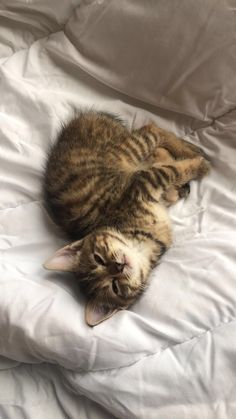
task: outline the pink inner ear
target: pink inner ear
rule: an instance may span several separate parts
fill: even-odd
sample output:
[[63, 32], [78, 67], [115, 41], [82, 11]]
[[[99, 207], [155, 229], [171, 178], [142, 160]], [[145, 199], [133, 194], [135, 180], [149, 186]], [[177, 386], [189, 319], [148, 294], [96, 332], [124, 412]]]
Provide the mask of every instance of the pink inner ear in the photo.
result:
[[95, 301], [90, 301], [86, 304], [85, 313], [85, 317], [86, 323], [90, 326], [94, 326], [98, 324], [107, 319], [113, 315], [119, 310], [106, 307], [98, 306]]
[[76, 249], [74, 249], [67, 245], [63, 248], [58, 250], [51, 258], [44, 263], [44, 266], [46, 269], [53, 270], [72, 272], [75, 270], [77, 259], [78, 253]]

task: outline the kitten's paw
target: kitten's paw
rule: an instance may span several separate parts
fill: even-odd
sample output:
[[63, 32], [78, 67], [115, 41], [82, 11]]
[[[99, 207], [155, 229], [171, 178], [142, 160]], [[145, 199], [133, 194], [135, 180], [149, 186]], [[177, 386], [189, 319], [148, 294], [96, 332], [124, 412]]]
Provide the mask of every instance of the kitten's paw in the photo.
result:
[[198, 146], [187, 141], [182, 139], [181, 142], [182, 140], [182, 142], [189, 150], [190, 151], [196, 155], [199, 155], [204, 157], [205, 159], [206, 157], [206, 155], [204, 151]]
[[201, 178], [205, 176], [210, 173], [211, 166], [210, 162], [203, 157], [199, 157], [199, 163], [198, 174], [198, 178]]
[[190, 185], [191, 184], [187, 183], [183, 185], [178, 189], [179, 198], [187, 198], [188, 194], [189, 196], [190, 190]]

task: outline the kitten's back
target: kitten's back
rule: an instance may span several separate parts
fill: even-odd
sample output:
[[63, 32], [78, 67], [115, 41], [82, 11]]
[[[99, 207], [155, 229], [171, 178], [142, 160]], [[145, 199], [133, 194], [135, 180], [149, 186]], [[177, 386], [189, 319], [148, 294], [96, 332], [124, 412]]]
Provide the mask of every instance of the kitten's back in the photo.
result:
[[103, 113], [86, 112], [81, 114], [62, 129], [57, 141], [50, 151], [46, 168], [44, 189], [46, 202], [54, 221], [66, 232], [71, 236], [78, 238], [87, 234], [93, 229], [101, 225], [105, 225], [109, 220], [109, 208], [118, 201], [125, 187], [127, 180], [127, 174], [120, 168], [119, 153], [119, 146], [129, 133], [121, 121], [111, 115]]

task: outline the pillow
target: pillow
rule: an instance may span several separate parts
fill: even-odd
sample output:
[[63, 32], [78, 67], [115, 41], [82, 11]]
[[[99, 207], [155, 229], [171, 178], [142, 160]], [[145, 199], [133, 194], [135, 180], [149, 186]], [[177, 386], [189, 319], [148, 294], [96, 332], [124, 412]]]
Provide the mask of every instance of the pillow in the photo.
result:
[[79, 52], [77, 64], [89, 73], [106, 84], [128, 95], [157, 106], [189, 115], [202, 120], [208, 119], [224, 113], [232, 107], [232, 103], [236, 103], [236, 93], [233, 83], [235, 75], [235, 52], [236, 38], [234, 8], [230, 8], [229, 2], [217, 2], [213, 0], [184, 0], [180, 2], [176, 0], [123, 0], [115, 1], [107, 0], [97, 1], [83, 1], [65, 27], [65, 33]]

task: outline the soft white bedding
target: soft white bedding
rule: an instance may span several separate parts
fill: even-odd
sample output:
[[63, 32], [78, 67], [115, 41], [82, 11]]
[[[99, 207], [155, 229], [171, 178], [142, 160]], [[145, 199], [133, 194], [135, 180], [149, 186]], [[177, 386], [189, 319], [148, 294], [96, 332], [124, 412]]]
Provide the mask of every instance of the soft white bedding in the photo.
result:
[[[235, 341], [236, 265], [236, 198], [235, 189], [236, 167], [236, 115], [235, 6], [233, 0], [224, 2], [184, 0], [180, 3], [172, 0], [149, 0], [147, 8], [141, 0], [110, 1], [106, 0], [72, 1], [38, 0], [29, 2], [10, 0], [0, 2], [0, 191], [0, 418], [13, 419], [77, 418], [168, 419], [232, 419], [236, 417]], [[92, 329], [84, 324], [84, 304], [72, 275], [45, 271], [41, 264], [66, 241], [50, 219], [44, 208], [41, 189], [44, 164], [49, 146], [54, 141], [62, 120], [66, 121], [77, 108], [92, 107], [117, 113], [126, 119], [130, 127], [143, 125], [150, 120], [203, 147], [213, 164], [211, 175], [200, 183], [192, 183], [190, 197], [171, 209], [175, 241], [152, 276], [149, 289], [131, 310], [119, 313], [107, 321]]]

